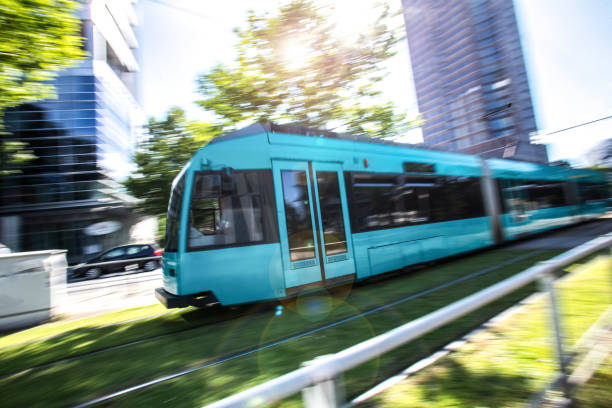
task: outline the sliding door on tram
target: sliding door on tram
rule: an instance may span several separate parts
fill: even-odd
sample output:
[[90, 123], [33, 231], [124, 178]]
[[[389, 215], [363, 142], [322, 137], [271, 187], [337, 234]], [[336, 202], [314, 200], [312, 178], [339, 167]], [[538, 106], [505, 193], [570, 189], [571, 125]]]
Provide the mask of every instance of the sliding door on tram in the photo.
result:
[[330, 284], [334, 282], [354, 279], [355, 270], [350, 237], [350, 228], [344, 183], [341, 165], [334, 163], [287, 161], [273, 161], [273, 169], [279, 217], [279, 224], [285, 282], [288, 293], [301, 287], [316, 284]]

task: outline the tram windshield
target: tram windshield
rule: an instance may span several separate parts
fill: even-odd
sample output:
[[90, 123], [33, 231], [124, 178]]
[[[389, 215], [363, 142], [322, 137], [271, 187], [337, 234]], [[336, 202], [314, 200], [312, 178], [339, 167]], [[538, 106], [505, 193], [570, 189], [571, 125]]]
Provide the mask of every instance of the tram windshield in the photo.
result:
[[180, 213], [182, 202], [183, 193], [185, 181], [185, 175], [183, 174], [176, 183], [172, 190], [168, 209], [164, 247], [166, 252], [174, 252], [178, 251], [178, 243], [180, 219]]
[[266, 175], [261, 171], [240, 171], [233, 174], [229, 182], [225, 180], [221, 172], [199, 172], [195, 174], [191, 196], [189, 215], [188, 250], [210, 247], [241, 245], [266, 241], [266, 228], [264, 221], [264, 179]]

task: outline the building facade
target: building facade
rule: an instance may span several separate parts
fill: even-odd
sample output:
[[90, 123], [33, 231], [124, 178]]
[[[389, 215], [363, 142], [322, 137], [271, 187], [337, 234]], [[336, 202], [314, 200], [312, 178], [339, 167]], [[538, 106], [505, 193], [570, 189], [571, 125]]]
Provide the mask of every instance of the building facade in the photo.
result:
[[47, 249], [68, 249], [68, 262], [76, 262], [107, 247], [127, 242], [129, 238], [129, 229], [136, 220], [130, 209], [134, 199], [123, 193], [118, 181], [127, 174], [134, 145], [142, 130], [144, 116], [136, 99], [138, 63], [135, 54], [138, 44], [135, 32], [137, 20], [132, 0], [94, 0], [82, 2], [80, 13], [85, 48], [89, 56], [74, 67], [61, 72], [55, 81], [57, 98], [24, 105], [8, 110], [3, 117], [7, 132], [3, 139], [24, 142], [37, 158], [24, 164], [12, 174], [3, 176], [0, 184], [2, 199], [0, 207], [0, 240], [14, 251], [27, 251]]
[[406, 30], [419, 109], [425, 121], [423, 129], [424, 144], [450, 150], [490, 157], [494, 157], [547, 163], [546, 146], [530, 144], [529, 133], [536, 131], [536, 126], [514, 10], [513, 2], [508, 0], [402, 0]]
[[590, 166], [597, 166], [611, 168], [612, 170], [612, 138], [608, 138], [600, 142], [595, 146], [588, 151], [586, 155], [587, 161]]

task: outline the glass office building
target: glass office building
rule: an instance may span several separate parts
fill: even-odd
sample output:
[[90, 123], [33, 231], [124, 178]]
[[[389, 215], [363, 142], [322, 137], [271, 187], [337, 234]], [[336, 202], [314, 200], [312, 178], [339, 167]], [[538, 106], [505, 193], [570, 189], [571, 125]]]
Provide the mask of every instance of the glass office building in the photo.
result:
[[424, 118], [423, 135], [425, 144], [450, 150], [490, 157], [494, 157], [547, 163], [546, 146], [530, 144], [529, 135], [536, 130], [536, 126], [514, 10], [513, 2], [508, 0], [402, 0], [408, 42], [419, 109]]
[[129, 239], [129, 229], [136, 220], [130, 208], [134, 200], [122, 191], [117, 181], [126, 175], [134, 145], [142, 131], [143, 115], [135, 97], [138, 65], [134, 53], [137, 43], [133, 28], [136, 23], [132, 2], [93, 1], [84, 2], [80, 14], [88, 57], [73, 68], [60, 72], [55, 82], [57, 98], [24, 105], [5, 111], [4, 122], [7, 132], [2, 139], [24, 142], [37, 158], [20, 166], [18, 171], [1, 177], [0, 240], [14, 251], [25, 251], [49, 249], [68, 249], [69, 262], [76, 262], [107, 247], [124, 243]]

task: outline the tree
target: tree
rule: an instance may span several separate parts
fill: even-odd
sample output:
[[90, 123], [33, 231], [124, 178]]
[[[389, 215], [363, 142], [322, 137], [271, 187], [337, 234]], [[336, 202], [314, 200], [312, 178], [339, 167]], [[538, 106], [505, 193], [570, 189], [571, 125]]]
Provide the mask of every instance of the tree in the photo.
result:
[[35, 158], [31, 150], [25, 149], [26, 143], [17, 141], [5, 141], [0, 144], [0, 176], [5, 176], [11, 174], [20, 172], [19, 166]]
[[48, 82], [56, 77], [56, 71], [69, 67], [78, 59], [84, 57], [85, 53], [81, 50], [80, 21], [76, 15], [77, 2], [69, 0], [0, 0], [0, 115], [7, 107], [16, 106], [28, 102], [50, 98], [54, 95], [54, 87]]
[[382, 11], [369, 30], [360, 34], [357, 43], [351, 44], [338, 35], [334, 25], [325, 13], [325, 9], [318, 8], [310, 0], [293, 0], [290, 4], [281, 7], [278, 16], [257, 16], [251, 11], [248, 18], [248, 29], [235, 31], [240, 39], [236, 46], [237, 58], [233, 66], [219, 65], [199, 79], [199, 89], [204, 98], [198, 102], [202, 107], [215, 113], [219, 119], [218, 127], [222, 132], [257, 121], [288, 122], [331, 130], [340, 130], [372, 137], [384, 137], [403, 133], [408, 127], [419, 126], [417, 121], [407, 121], [405, 114], [397, 113], [397, 108], [390, 102], [382, 101], [380, 92], [374, 88], [383, 78], [382, 62], [394, 55], [393, 46], [402, 38], [387, 25], [390, 15], [388, 6], [382, 7]]
[[173, 108], [168, 111], [165, 119], [161, 120], [150, 119], [147, 128], [147, 138], [140, 143], [133, 158], [137, 169], [124, 183], [128, 191], [135, 197], [141, 200], [138, 206], [146, 214], [156, 216], [166, 214], [172, 181], [197, 150], [207, 144], [216, 134], [210, 126], [202, 123], [187, 122], [183, 111], [179, 108]]
[[[4, 133], [3, 128], [3, 114], [6, 108], [38, 100], [54, 97], [54, 87], [49, 81], [56, 77], [56, 71], [69, 67], [78, 59], [84, 57], [85, 53], [81, 49], [80, 22], [76, 15], [77, 2], [69, 0], [0, 0], [0, 134]], [[25, 143], [2, 141], [0, 145], [1, 157], [1, 174], [18, 171], [5, 169], [34, 158], [30, 151], [25, 150]]]

